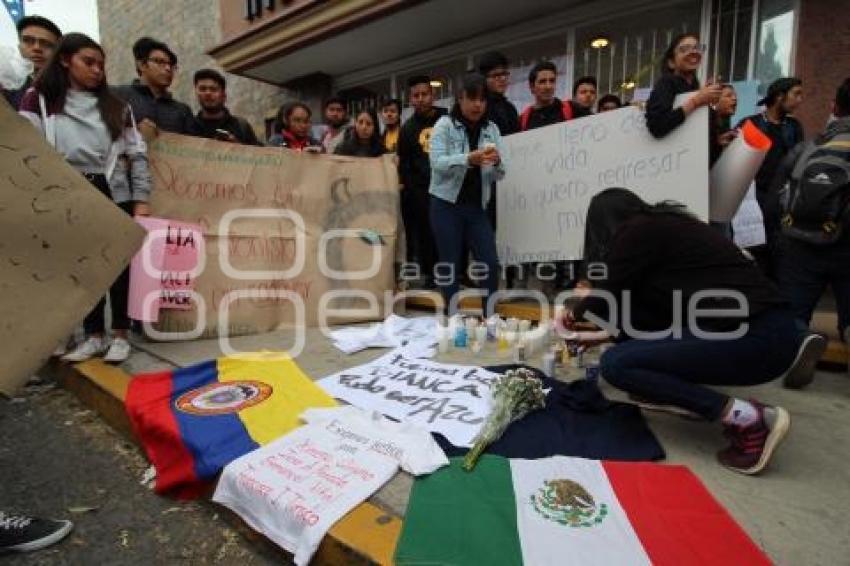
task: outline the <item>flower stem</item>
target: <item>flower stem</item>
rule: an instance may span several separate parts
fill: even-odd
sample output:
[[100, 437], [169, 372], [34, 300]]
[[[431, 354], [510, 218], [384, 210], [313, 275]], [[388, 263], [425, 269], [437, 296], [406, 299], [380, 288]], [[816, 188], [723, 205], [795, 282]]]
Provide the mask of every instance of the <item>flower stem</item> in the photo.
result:
[[473, 447], [464, 458], [463, 469], [468, 472], [473, 470], [479, 458], [484, 451], [487, 445], [484, 441], [475, 443]]

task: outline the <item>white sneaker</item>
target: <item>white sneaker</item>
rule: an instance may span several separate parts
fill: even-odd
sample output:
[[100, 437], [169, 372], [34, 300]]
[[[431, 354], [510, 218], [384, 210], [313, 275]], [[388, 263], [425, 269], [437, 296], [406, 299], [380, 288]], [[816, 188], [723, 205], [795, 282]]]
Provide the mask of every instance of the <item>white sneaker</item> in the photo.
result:
[[103, 353], [106, 349], [106, 345], [103, 338], [93, 337], [89, 337], [72, 351], [61, 358], [63, 361], [72, 362], [81, 362]]
[[115, 337], [111, 341], [104, 359], [105, 362], [114, 363], [120, 363], [127, 360], [131, 351], [131, 347], [129, 343], [125, 338]]

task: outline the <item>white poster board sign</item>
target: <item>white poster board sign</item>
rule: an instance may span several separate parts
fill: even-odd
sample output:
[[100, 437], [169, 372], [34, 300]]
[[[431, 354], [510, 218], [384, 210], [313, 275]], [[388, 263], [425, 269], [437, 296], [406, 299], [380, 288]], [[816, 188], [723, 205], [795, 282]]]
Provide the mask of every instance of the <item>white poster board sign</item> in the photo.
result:
[[498, 251], [503, 264], [552, 261], [581, 258], [586, 214], [590, 199], [604, 188], [619, 187], [630, 189], [650, 203], [670, 199], [681, 202], [702, 219], [708, 218], [708, 109], [703, 107], [687, 117], [684, 123], [660, 140], [653, 138], [646, 129], [643, 111], [633, 107], [620, 109], [508, 136], [503, 139], [506, 176], [497, 186], [498, 210]]
[[497, 375], [479, 367], [448, 364], [407, 357], [395, 350], [367, 364], [351, 368], [321, 379], [317, 383], [330, 395], [365, 410], [376, 411], [393, 418], [406, 421], [428, 431], [440, 433], [456, 446], [470, 446], [490, 410], [490, 386]]

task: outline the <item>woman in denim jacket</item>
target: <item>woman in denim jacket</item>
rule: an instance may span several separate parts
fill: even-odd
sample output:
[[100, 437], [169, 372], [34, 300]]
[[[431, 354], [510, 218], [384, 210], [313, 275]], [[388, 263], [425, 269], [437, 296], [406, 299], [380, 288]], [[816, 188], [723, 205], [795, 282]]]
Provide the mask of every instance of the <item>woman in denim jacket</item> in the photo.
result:
[[490, 315], [496, 306], [487, 304], [489, 297], [498, 290], [499, 270], [494, 231], [487, 214], [487, 203], [495, 196], [490, 193], [493, 183], [504, 176], [504, 167], [501, 157], [501, 138], [498, 127], [486, 118], [486, 79], [478, 74], [470, 74], [464, 80], [454, 105], [449, 115], [441, 117], [434, 127], [430, 141], [431, 178], [429, 192], [431, 196], [430, 219], [438, 250], [439, 262], [436, 275], [450, 314], [457, 310], [457, 305], [450, 305], [459, 288], [459, 278], [465, 250], [470, 248], [476, 261], [484, 264], [486, 271], [475, 265], [472, 278], [483, 283], [485, 304], [484, 309], [485, 317]]

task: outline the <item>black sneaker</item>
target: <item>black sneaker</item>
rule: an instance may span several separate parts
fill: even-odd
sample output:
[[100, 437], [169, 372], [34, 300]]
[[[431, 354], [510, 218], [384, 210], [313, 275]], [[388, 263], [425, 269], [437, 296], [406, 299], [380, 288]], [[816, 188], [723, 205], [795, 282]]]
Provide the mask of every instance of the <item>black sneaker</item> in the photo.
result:
[[51, 545], [59, 541], [69, 534], [73, 527], [72, 522], [65, 520], [58, 520], [43, 519], [11, 514], [0, 511], [0, 553], [11, 552], [26, 552], [38, 550]]
[[817, 363], [823, 355], [827, 346], [827, 341], [825, 337], [819, 334], [810, 333], [802, 340], [795, 358], [788, 370], [783, 375], [783, 384], [786, 388], [795, 389], [800, 389], [810, 384], [813, 380]]

